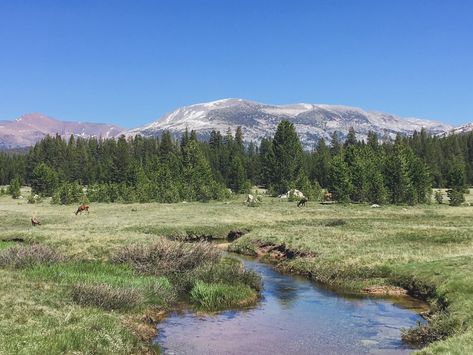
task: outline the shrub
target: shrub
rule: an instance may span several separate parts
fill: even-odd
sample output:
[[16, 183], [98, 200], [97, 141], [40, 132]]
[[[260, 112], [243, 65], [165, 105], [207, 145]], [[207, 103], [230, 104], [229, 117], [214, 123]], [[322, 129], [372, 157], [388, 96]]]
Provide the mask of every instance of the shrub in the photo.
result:
[[198, 280], [191, 292], [191, 301], [199, 307], [207, 310], [214, 311], [228, 308], [248, 305], [256, 301], [256, 296], [255, 292], [245, 285], [240, 284], [236, 285], [230, 285], [221, 283], [217, 284], [209, 284]]
[[142, 295], [134, 289], [130, 288], [114, 288], [105, 284], [87, 285], [89, 284], [77, 284], [72, 287], [71, 293], [73, 301], [78, 304], [85, 306], [90, 306], [102, 308], [107, 310], [120, 309], [126, 309], [135, 307], [143, 301]]
[[36, 194], [30, 194], [27, 199], [27, 202], [30, 204], [41, 203], [42, 201], [42, 197]]
[[89, 198], [91, 202], [111, 202], [111, 201], [108, 190], [108, 185], [104, 184], [98, 184], [100, 185], [95, 185], [89, 186], [87, 191]]
[[464, 195], [463, 191], [457, 190], [455, 189], [451, 189], [447, 191], [447, 195], [449, 198], [449, 204], [452, 206], [458, 206], [465, 201]]
[[436, 190], [434, 196], [435, 200], [438, 204], [442, 204], [443, 202], [443, 194], [441, 190]]
[[221, 251], [211, 245], [207, 242], [185, 243], [187, 242], [171, 241], [166, 239], [162, 239], [150, 245], [133, 245], [125, 247], [111, 258], [116, 263], [130, 263], [138, 273], [152, 275], [163, 275], [175, 273], [183, 273], [194, 269], [206, 263], [215, 263], [221, 258]]
[[0, 266], [4, 267], [21, 268], [27, 267], [39, 264], [50, 264], [62, 261], [63, 257], [54, 250], [47, 246], [38, 244], [31, 244], [33, 245], [17, 246], [11, 247], [0, 252]]
[[52, 196], [58, 185], [59, 181], [59, 177], [57, 172], [53, 168], [46, 164], [47, 163], [42, 162], [35, 167], [32, 173], [31, 184], [32, 192], [39, 194], [43, 196]]
[[20, 190], [21, 186], [21, 182], [19, 177], [15, 177], [10, 181], [10, 185], [8, 186], [7, 193], [9, 194], [15, 199], [19, 198], [21, 196], [21, 192]]
[[65, 183], [60, 186], [54, 193], [52, 198], [51, 203], [56, 204], [61, 204], [63, 205], [82, 202], [83, 197], [83, 191], [82, 187], [78, 184], [74, 182], [75, 183]]
[[401, 329], [403, 341], [414, 346], [424, 346], [430, 343], [444, 339], [453, 334], [458, 330], [458, 326], [453, 319], [448, 316], [445, 312], [439, 312], [441, 313], [434, 314], [427, 324], [422, 324], [418, 323], [416, 326], [409, 329]]

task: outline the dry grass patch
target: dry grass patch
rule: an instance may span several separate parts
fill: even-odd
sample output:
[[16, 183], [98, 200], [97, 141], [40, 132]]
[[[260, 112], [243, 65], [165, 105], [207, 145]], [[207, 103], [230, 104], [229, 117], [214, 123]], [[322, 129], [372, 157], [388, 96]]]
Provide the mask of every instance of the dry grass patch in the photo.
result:
[[78, 304], [85, 306], [92, 306], [108, 310], [127, 309], [133, 308], [143, 302], [143, 298], [137, 290], [130, 288], [115, 288], [105, 284], [90, 285], [88, 284], [77, 284], [72, 287], [71, 292], [73, 301]]
[[47, 246], [39, 244], [32, 244], [30, 245], [14, 246], [1, 251], [0, 254], [0, 267], [22, 268], [40, 264], [46, 265], [63, 261], [64, 257], [54, 250]]
[[190, 243], [166, 240], [167, 239], [161, 239], [150, 245], [134, 245], [126, 246], [113, 256], [112, 259], [115, 263], [126, 263], [131, 264], [138, 273], [148, 275], [157, 275], [157, 276], [170, 274], [187, 272], [207, 263], [215, 263], [222, 257], [222, 252], [207, 242], [202, 241], [194, 243]]

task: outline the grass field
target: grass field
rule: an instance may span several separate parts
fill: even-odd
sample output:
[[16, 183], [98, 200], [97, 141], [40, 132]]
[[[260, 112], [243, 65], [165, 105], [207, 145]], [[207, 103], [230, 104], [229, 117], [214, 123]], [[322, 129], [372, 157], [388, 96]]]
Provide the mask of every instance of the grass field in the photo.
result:
[[[309, 202], [305, 208], [297, 208], [296, 204], [266, 197], [260, 207], [246, 207], [240, 198], [224, 202], [164, 204], [91, 204], [90, 214], [74, 216], [76, 206], [58, 206], [47, 203], [27, 204], [26, 199], [14, 200], [7, 196], [0, 196], [0, 241], [0, 250], [20, 244], [9, 240], [17, 238], [50, 246], [65, 258], [61, 263], [40, 264], [18, 269], [0, 267], [0, 353], [136, 353], [154, 351], [148, 344], [153, 321], [159, 318], [160, 312], [176, 302], [175, 280], [165, 276], [137, 273], [131, 264], [112, 263], [110, 258], [127, 245], [138, 243], [150, 245], [164, 237], [197, 236], [212, 236], [224, 238], [231, 230], [244, 229], [250, 231], [230, 246], [232, 250], [253, 255], [278, 246], [280, 267], [309, 276], [328, 284], [359, 291], [368, 286], [402, 286], [417, 296], [431, 299], [434, 314], [428, 326], [409, 332], [405, 338], [423, 341], [445, 338], [424, 347], [423, 353], [445, 353], [458, 354], [473, 353], [473, 207], [450, 207], [446, 205], [370, 207], [366, 205], [323, 205]], [[225, 294], [224, 284], [204, 271], [199, 271], [200, 280], [189, 294], [189, 302], [205, 305], [222, 295], [217, 301], [225, 307], [242, 301], [222, 298]], [[254, 300], [257, 281], [246, 274], [236, 285], [227, 285], [232, 294]], [[130, 308], [117, 305], [97, 305], [94, 295], [98, 293], [102, 299], [126, 289], [119, 298]], [[43, 225], [32, 228], [30, 218], [34, 213]], [[223, 260], [222, 275], [232, 268], [231, 262]]]

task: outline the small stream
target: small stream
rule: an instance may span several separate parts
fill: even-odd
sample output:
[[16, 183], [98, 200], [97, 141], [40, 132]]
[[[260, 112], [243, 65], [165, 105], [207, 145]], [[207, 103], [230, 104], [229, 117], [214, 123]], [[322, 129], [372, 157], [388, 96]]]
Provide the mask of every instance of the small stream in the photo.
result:
[[188, 311], [172, 314], [158, 325], [158, 335], [155, 340], [164, 354], [190, 354], [194, 355], [207, 354], [359, 354], [405, 354], [413, 351], [401, 341], [401, 328], [408, 328], [416, 325], [416, 321], [425, 322], [417, 313], [426, 309], [426, 304], [409, 297], [386, 298], [346, 295], [325, 289], [305, 278], [276, 272], [270, 265], [264, 264], [252, 258], [238, 256], [244, 263], [246, 267], [256, 270], [262, 277], [264, 286], [261, 303], [250, 309], [225, 311], [214, 315], [201, 316]]

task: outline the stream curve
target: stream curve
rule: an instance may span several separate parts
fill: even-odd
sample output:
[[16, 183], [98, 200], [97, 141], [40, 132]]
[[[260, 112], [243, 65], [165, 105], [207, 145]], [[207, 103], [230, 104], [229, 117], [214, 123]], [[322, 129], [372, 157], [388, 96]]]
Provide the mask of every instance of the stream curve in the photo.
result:
[[244, 262], [245, 266], [258, 272], [263, 278], [262, 300], [254, 307], [246, 309], [225, 311], [214, 315], [198, 315], [190, 311], [172, 313], [164, 320], [157, 325], [159, 335], [154, 339], [164, 354], [190, 354], [194, 355], [207, 354], [331, 354], [406, 354], [413, 351], [401, 339], [401, 328], [410, 328], [418, 322], [425, 322], [417, 313], [426, 310], [426, 304], [410, 297], [385, 298], [349, 295], [328, 290], [303, 277], [279, 273], [270, 266], [253, 258], [237, 256]]

